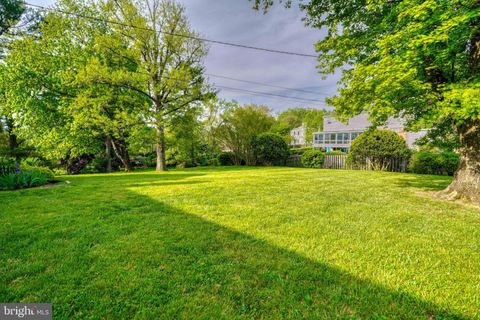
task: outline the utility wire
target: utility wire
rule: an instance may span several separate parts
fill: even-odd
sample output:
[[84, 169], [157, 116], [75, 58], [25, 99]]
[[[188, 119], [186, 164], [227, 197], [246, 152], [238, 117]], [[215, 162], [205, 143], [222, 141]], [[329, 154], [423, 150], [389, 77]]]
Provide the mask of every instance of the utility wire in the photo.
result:
[[329, 94], [318, 92], [306, 90], [292, 88], [274, 85], [269, 84], [265, 83], [247, 80], [235, 78], [224, 76], [206, 73], [204, 74], [207, 76], [230, 80], [240, 82], [254, 84], [263, 86], [276, 88], [281, 89], [306, 93], [319, 95], [328, 96], [329, 96]]
[[[249, 94], [271, 97], [286, 99], [298, 102], [309, 103], [324, 103], [324, 101], [312, 99], [297, 97], [292, 97], [278, 94], [263, 92], [244, 89], [240, 88], [236, 88], [227, 86], [219, 85], [213, 85], [216, 87], [221, 89], [241, 92]], [[187, 83], [190, 83], [190, 81], [182, 79], [169, 77], [167, 76], [163, 76], [163, 78], [171, 80], [176, 81]]]
[[[314, 55], [302, 53], [279, 50], [267, 48], [258, 47], [247, 45], [203, 38], [194, 36], [168, 32], [162, 31], [158, 31], [161, 33], [173, 36], [197, 40], [221, 45], [237, 47], [247, 49], [280, 54], [296, 56], [312, 58], [318, 58]], [[116, 21], [112, 20], [108, 20], [95, 17], [73, 12], [69, 12], [59, 9], [50, 8], [38, 5], [31, 4], [26, 2], [24, 2], [25, 5], [36, 8], [41, 10], [56, 11], [64, 14], [71, 15], [91, 20], [113, 24], [117, 25], [146, 31], [155, 32], [153, 29], [147, 28], [131, 25]]]
[[222, 89], [236, 91], [243, 92], [249, 94], [266, 96], [279, 98], [286, 99], [298, 102], [309, 103], [313, 103], [311, 102], [318, 103], [323, 103], [323, 101], [316, 100], [303, 98], [285, 96], [271, 93], [262, 92], [244, 89], [230, 87], [219, 85], [214, 85], [217, 87]]

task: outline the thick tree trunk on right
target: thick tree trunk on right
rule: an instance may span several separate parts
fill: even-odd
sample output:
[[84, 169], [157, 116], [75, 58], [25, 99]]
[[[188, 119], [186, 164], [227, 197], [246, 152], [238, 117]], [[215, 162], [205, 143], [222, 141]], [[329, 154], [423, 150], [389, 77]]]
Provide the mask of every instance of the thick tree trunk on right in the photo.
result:
[[460, 166], [455, 174], [454, 179], [448, 188], [440, 193], [440, 197], [450, 200], [465, 199], [480, 205], [480, 120], [470, 121], [464, 124], [459, 128], [459, 132], [462, 146], [460, 150], [461, 157]]

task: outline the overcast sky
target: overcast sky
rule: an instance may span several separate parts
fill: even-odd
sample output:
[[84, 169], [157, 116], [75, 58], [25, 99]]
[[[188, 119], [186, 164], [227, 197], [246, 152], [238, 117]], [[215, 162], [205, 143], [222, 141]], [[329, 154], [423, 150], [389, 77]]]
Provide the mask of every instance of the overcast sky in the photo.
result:
[[[316, 59], [257, 51], [214, 44], [210, 44], [210, 49], [205, 61], [206, 73], [211, 74], [309, 91], [314, 93], [297, 92], [213, 77], [208, 80], [216, 85], [286, 96], [315, 100], [320, 102], [302, 102], [273, 97], [266, 97], [221, 89], [219, 96], [226, 99], [234, 99], [242, 103], [251, 103], [264, 104], [277, 112], [287, 108], [301, 106], [319, 108], [325, 108], [324, 97], [336, 94], [338, 75], [330, 76], [324, 81], [316, 71]], [[187, 13], [193, 29], [200, 33], [204, 38], [259, 47], [310, 54], [315, 54], [314, 43], [324, 36], [319, 30], [307, 28], [301, 20], [303, 15], [296, 5], [289, 9], [277, 5], [267, 14], [252, 10], [252, 3], [246, 0], [179, 0], [187, 7]], [[49, 6], [56, 2], [52, 0], [29, 0], [35, 4]]]

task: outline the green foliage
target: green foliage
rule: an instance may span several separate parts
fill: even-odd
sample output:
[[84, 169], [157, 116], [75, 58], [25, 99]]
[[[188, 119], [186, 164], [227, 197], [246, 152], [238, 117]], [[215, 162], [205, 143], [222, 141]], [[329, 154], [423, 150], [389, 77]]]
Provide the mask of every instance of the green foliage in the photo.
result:
[[334, 150], [332, 151], [326, 152], [326, 155], [345, 155], [345, 152], [343, 152], [339, 150]]
[[411, 172], [421, 174], [453, 175], [458, 168], [460, 161], [460, 157], [457, 153], [451, 152], [446, 152], [438, 153], [426, 151], [421, 151], [414, 154], [411, 161], [410, 166]]
[[309, 147], [290, 148], [290, 153], [293, 155], [300, 155], [304, 153], [304, 152], [309, 150], [313, 150], [313, 147], [309, 146]]
[[15, 0], [0, 0], [0, 36], [5, 32], [17, 21], [18, 21], [22, 14], [25, 10], [25, 5], [23, 1]]
[[324, 110], [315, 109], [309, 108], [291, 108], [279, 114], [277, 120], [278, 124], [273, 127], [279, 132], [281, 127], [282, 129], [289, 128], [287, 134], [290, 138], [290, 130], [304, 125], [306, 129], [306, 142], [312, 142], [313, 137], [313, 133], [323, 129], [323, 117], [328, 113]]
[[301, 158], [301, 162], [304, 167], [311, 168], [321, 168], [323, 167], [324, 159], [324, 154], [319, 150], [315, 150], [311, 149], [313, 150], [307, 150], [302, 154]]
[[268, 107], [264, 106], [252, 105], [241, 106], [237, 105], [225, 111], [221, 116], [221, 121], [218, 126], [214, 129], [214, 134], [220, 145], [225, 147], [232, 151], [234, 164], [239, 165], [244, 162], [248, 165], [256, 165], [256, 159], [253, 148], [251, 143], [255, 136], [268, 132], [272, 127], [275, 121]]
[[363, 111], [367, 111], [375, 124], [385, 123], [389, 116], [401, 116], [408, 120], [408, 128], [436, 128], [436, 141], [446, 140], [451, 147], [458, 139], [461, 145], [459, 150], [469, 164], [461, 168], [466, 172], [456, 177], [469, 177], [455, 182], [458, 191], [475, 188], [473, 181], [478, 181], [480, 169], [480, 145], [478, 137], [480, 133], [480, 20], [479, 1], [470, 0], [423, 1], [413, 0], [384, 1], [344, 0], [310, 0], [302, 6], [307, 15], [307, 24], [326, 30], [327, 34], [316, 46], [318, 53], [319, 71], [324, 74], [333, 73], [341, 67], [342, 73], [340, 95], [327, 100], [339, 116], [346, 119]]
[[102, 156], [97, 156], [91, 160], [81, 171], [81, 173], [105, 173], [106, 171], [108, 159]]
[[234, 154], [231, 152], [221, 152], [217, 157], [219, 165], [223, 166], [227, 166], [235, 164], [234, 163]]
[[399, 158], [407, 158], [410, 156], [411, 152], [404, 139], [394, 132], [389, 130], [370, 130], [363, 133], [354, 140], [347, 158], [347, 163], [354, 166], [365, 166], [368, 160], [369, 162], [375, 170], [386, 170], [392, 161]]
[[0, 176], [6, 176], [6, 175], [14, 173], [17, 168], [18, 168], [18, 165], [15, 159], [13, 158], [4, 157], [0, 157]]
[[46, 180], [46, 182], [50, 182], [54, 180], [55, 176], [54, 172], [50, 169], [48, 167], [34, 166], [22, 165], [20, 168], [21, 171], [34, 173], [34, 174], [43, 176]]
[[253, 138], [252, 145], [253, 149], [258, 161], [263, 164], [268, 165], [272, 165], [276, 163], [280, 163], [288, 157], [289, 153], [289, 149], [287, 144], [281, 136], [277, 134], [269, 133], [264, 133], [257, 136]]
[[16, 172], [4, 175], [0, 175], [0, 190], [10, 190], [35, 187], [43, 185], [51, 181], [55, 178], [53, 173], [50, 169], [42, 167], [23, 167], [20, 169], [16, 170]]

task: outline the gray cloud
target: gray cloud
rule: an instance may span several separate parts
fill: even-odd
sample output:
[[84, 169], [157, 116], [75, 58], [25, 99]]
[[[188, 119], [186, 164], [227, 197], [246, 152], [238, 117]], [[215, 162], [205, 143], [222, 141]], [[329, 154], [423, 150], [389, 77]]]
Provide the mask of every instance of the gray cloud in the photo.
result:
[[[302, 21], [303, 14], [296, 5], [287, 10], [281, 6], [276, 6], [267, 14], [252, 10], [252, 3], [246, 0], [182, 0], [186, 8], [192, 27], [204, 37], [212, 39], [254, 46], [311, 54], [315, 54], [314, 44], [325, 35], [321, 31], [307, 27]], [[319, 94], [312, 94], [283, 90], [251, 84], [247, 84], [229, 80], [214, 78], [209, 79], [216, 84], [231, 87], [324, 101], [325, 94], [330, 96], [336, 93], [337, 87], [338, 75], [329, 76], [324, 81], [316, 70], [316, 59], [310, 58], [291, 56], [212, 44], [208, 56], [205, 61], [206, 68], [209, 73], [305, 90], [318, 92]], [[322, 108], [326, 106], [324, 102], [314, 103], [295, 102], [281, 99], [256, 96], [222, 90], [220, 96], [227, 99], [234, 99], [243, 103], [253, 103], [266, 104], [274, 110], [279, 111], [290, 107], [303, 106]]]

